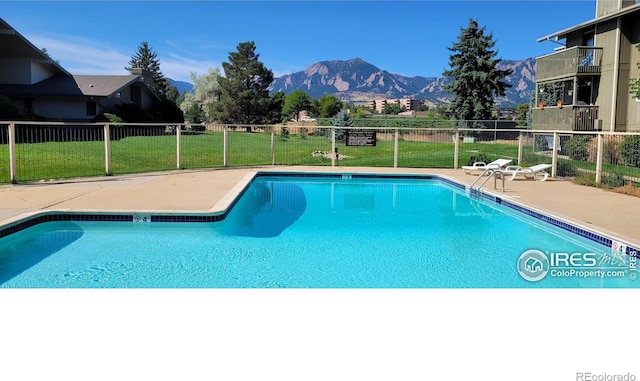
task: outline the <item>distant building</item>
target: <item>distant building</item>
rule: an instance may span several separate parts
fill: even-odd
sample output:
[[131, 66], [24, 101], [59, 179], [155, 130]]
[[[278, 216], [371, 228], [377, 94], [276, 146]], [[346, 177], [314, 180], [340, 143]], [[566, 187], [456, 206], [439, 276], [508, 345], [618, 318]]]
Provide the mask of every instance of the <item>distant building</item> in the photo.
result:
[[428, 111], [420, 111], [410, 110], [412, 111], [407, 111], [399, 113], [398, 115], [404, 117], [409, 117], [426, 116], [428, 115]]
[[410, 111], [417, 110], [424, 103], [420, 100], [409, 98], [403, 98], [401, 99], [378, 99], [369, 101], [369, 107], [379, 113], [383, 113], [384, 107], [388, 104], [399, 104], [402, 106], [404, 106], [406, 111]]

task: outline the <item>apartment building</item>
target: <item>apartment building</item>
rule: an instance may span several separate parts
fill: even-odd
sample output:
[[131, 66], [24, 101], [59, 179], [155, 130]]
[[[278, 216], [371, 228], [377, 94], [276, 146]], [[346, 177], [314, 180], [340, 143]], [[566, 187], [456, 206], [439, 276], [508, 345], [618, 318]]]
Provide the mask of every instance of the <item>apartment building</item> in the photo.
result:
[[[536, 100], [532, 115], [533, 129], [560, 129], [574, 131], [590, 131], [594, 130], [615, 131], [640, 131], [640, 100], [631, 95], [629, 84], [631, 79], [640, 77], [640, 71], [637, 66], [640, 61], [640, 51], [636, 48], [640, 41], [640, 4], [635, 0], [596, 0], [596, 11], [595, 18], [539, 38], [539, 42], [552, 41], [564, 44], [553, 52], [536, 58]], [[584, 6], [579, 1], [572, 6]], [[553, 11], [561, 11], [557, 7]]]

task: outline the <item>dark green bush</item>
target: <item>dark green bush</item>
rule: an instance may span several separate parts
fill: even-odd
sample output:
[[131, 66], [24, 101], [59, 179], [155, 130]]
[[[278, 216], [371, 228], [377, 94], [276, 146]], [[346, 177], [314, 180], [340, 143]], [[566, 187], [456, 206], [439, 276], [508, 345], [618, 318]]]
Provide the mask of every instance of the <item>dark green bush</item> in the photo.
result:
[[595, 187], [599, 187], [599, 184], [596, 183], [595, 176], [594, 174], [587, 173], [583, 173], [573, 179], [576, 184], [590, 186]]
[[601, 182], [603, 186], [608, 188], [612, 188], [612, 189], [621, 187], [625, 185], [625, 181], [623, 176], [621, 174], [617, 173], [613, 173], [606, 175], [602, 176]]
[[574, 160], [578, 160], [583, 161], [588, 160], [589, 156], [589, 147], [593, 138], [589, 136], [576, 136], [568, 140], [565, 144], [565, 152]]
[[493, 161], [486, 155], [482, 153], [479, 153], [479, 154], [472, 156], [469, 158], [468, 163], [467, 165], [471, 166], [472, 165], [476, 162], [483, 162], [487, 164]]
[[564, 161], [559, 161], [557, 165], [556, 172], [557, 176], [564, 177], [572, 177], [576, 176], [577, 172], [575, 168], [570, 162]]
[[150, 122], [155, 121], [153, 117], [148, 111], [144, 110], [139, 106], [135, 104], [126, 104], [122, 103], [122, 104], [116, 106], [117, 111], [117, 115], [122, 118], [126, 122], [130, 123], [145, 122]]
[[620, 147], [620, 156], [623, 164], [627, 166], [640, 168], [640, 136], [626, 136], [623, 141]]
[[290, 134], [290, 133], [289, 129], [285, 126], [284, 125], [281, 129], [281, 131], [280, 136], [281, 140], [285, 140], [289, 138]]
[[530, 166], [543, 163], [546, 161], [551, 160], [546, 156], [537, 154], [530, 152], [525, 152], [524, 154], [523, 152], [522, 162], [517, 165], [524, 166]]
[[124, 121], [123, 119], [118, 116], [114, 114], [108, 113], [104, 113], [103, 115], [108, 122], [115, 123], [123, 123]]

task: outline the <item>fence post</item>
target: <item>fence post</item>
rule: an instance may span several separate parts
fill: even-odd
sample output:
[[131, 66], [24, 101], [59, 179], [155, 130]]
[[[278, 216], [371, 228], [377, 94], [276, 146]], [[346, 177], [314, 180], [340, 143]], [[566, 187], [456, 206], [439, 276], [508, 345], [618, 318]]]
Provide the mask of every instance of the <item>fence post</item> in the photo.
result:
[[601, 183], [602, 173], [602, 167], [603, 157], [604, 145], [603, 136], [600, 132], [597, 136], [597, 146], [596, 167], [595, 180], [597, 184]]
[[226, 124], [223, 128], [223, 166], [226, 167], [228, 166], [228, 127]]
[[557, 167], [558, 148], [559, 144], [559, 136], [557, 132], [553, 132], [553, 141], [552, 162], [552, 170], [551, 177], [556, 177]]
[[272, 164], [274, 167], [275, 163], [275, 126], [272, 126], [271, 129], [271, 158]]
[[522, 131], [519, 132], [518, 145], [518, 158], [517, 156], [518, 163], [516, 164], [521, 165], [523, 156], [523, 155], [524, 135]]
[[177, 155], [176, 160], [177, 169], [181, 169], [181, 132], [182, 126], [181, 124], [176, 126], [176, 155]]
[[460, 134], [458, 130], [455, 131], [454, 140], [454, 169], [458, 169], [459, 165], [459, 150], [460, 138]]
[[16, 152], [15, 141], [16, 132], [15, 131], [15, 122], [10, 122], [8, 128], [9, 151], [10, 165], [10, 179], [11, 183], [16, 184], [17, 182]]
[[105, 156], [105, 174], [108, 176], [112, 174], [111, 163], [111, 147], [110, 140], [111, 142], [110, 135], [110, 126], [107, 122], [104, 126], [104, 134]]
[[399, 134], [399, 127], [396, 127], [395, 129], [394, 152], [394, 168], [397, 168], [398, 166], [398, 160]]
[[331, 150], [331, 165], [332, 167], [336, 165], [336, 150], [335, 133], [335, 129], [333, 126], [331, 129], [331, 143], [332, 141]]

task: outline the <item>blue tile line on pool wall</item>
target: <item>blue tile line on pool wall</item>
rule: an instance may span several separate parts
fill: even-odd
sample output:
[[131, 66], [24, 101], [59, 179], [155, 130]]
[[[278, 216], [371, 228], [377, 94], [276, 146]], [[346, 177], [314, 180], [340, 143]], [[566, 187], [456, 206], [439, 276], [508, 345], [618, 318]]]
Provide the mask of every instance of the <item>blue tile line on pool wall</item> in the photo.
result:
[[[216, 222], [224, 219], [253, 182], [260, 177], [276, 177], [335, 178], [342, 179], [344, 174], [348, 174], [352, 179], [363, 178], [388, 179], [436, 180], [464, 191], [466, 187], [462, 184], [442, 176], [436, 175], [373, 174], [361, 173], [326, 173], [318, 172], [314, 173], [294, 172], [257, 172], [253, 179], [248, 183], [234, 199], [226, 210], [221, 213], [212, 214], [207, 213], [187, 215], [151, 213], [151, 222]], [[115, 222], [132, 222], [137, 213], [120, 213], [114, 214], [102, 213], [98, 214], [65, 212], [46, 212], [10, 225], [0, 229], [0, 238], [4, 237], [22, 230], [44, 222], [63, 221], [92, 221]], [[576, 226], [558, 219], [484, 192], [478, 193], [482, 198], [505, 206], [544, 222], [608, 247], [612, 245], [612, 239]], [[640, 253], [640, 249], [627, 245], [626, 254], [637, 257]]]
[[68, 213], [56, 213], [47, 212], [47, 213], [38, 215], [25, 219], [6, 227], [0, 229], [0, 238], [4, 237], [17, 232], [44, 222], [67, 221], [93, 221], [116, 222], [127, 222], [133, 220], [133, 214], [129, 215], [125, 214], [110, 214]]

